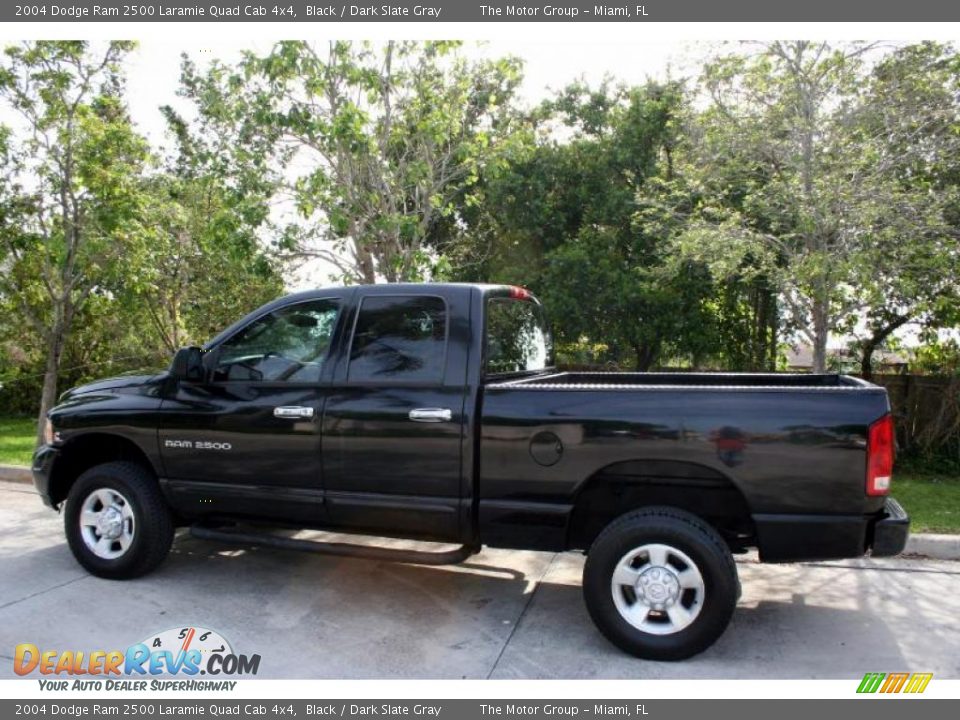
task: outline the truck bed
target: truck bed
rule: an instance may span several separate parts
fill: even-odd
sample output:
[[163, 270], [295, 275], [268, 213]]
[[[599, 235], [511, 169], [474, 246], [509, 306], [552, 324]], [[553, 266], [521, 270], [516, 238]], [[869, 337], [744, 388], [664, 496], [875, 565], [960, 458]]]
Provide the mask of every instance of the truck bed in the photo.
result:
[[[890, 411], [885, 389], [846, 375], [776, 374], [559, 372], [489, 382], [483, 387], [480, 444], [480, 522], [485, 537], [521, 533], [526, 544], [535, 535], [548, 550], [560, 545], [570, 519], [564, 511], [575, 506], [591, 481], [601, 480], [628, 487], [635, 485], [677, 488], [679, 500], [719, 505], [706, 497], [725, 488], [743, 503], [751, 516], [764, 560], [783, 561], [830, 554], [855, 556], [865, 551], [865, 516], [882, 511], [884, 497], [865, 497], [866, 439], [869, 425]], [[809, 514], [830, 520], [812, 523]]]
[[867, 382], [851, 376], [836, 374], [782, 373], [754, 373], [610, 372], [583, 372], [576, 371], [544, 374], [490, 383], [487, 387], [521, 387], [525, 389], [547, 388], [552, 389], [693, 389], [700, 388], [741, 390], [750, 389], [776, 390], [780, 389], [839, 390], [880, 389]]

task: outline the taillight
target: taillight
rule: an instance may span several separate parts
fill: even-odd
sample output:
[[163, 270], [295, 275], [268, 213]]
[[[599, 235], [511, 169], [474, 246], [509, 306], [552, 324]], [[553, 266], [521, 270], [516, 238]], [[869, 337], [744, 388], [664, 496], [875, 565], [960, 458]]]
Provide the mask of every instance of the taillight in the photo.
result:
[[867, 454], [866, 495], [871, 496], [883, 496], [889, 493], [891, 483], [894, 459], [894, 426], [892, 416], [887, 414], [872, 424], [868, 431]]
[[509, 289], [509, 297], [513, 299], [527, 300], [532, 297], [530, 291], [524, 288], [516, 286], [511, 286]]

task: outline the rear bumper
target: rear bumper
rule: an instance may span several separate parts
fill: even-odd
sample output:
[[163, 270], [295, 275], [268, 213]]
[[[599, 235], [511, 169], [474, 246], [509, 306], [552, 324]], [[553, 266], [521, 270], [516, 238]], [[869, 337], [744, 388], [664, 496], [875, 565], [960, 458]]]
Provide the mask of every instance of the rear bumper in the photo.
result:
[[883, 513], [885, 517], [875, 520], [872, 526], [872, 548], [871, 555], [875, 557], [886, 557], [898, 555], [904, 550], [909, 534], [910, 518], [899, 503], [894, 498], [888, 498], [885, 503]]
[[760, 558], [764, 562], [790, 562], [861, 557], [869, 552], [875, 557], [895, 556], [904, 550], [909, 532], [909, 518], [896, 499], [887, 498], [880, 513], [865, 515], [797, 515], [763, 514], [754, 515]]

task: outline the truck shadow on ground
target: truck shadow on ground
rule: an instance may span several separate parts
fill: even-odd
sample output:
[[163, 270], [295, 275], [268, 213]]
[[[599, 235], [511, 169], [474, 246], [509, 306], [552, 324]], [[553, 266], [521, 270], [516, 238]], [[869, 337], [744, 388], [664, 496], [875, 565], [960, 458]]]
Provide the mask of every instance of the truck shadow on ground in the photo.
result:
[[[304, 677], [412, 677], [669, 678], [674, 677], [859, 678], [867, 661], [898, 669], [908, 665], [881, 609], [861, 603], [856, 607], [835, 607], [851, 602], [846, 588], [829, 589], [830, 581], [808, 581], [809, 594], [802, 578], [779, 566], [782, 580], [763, 579], [765, 567], [755, 565], [740, 570], [780, 597], [790, 587], [789, 600], [762, 600], [762, 588], [741, 602], [728, 631], [712, 649], [684, 663], [659, 663], [633, 659], [609, 644], [594, 627], [582, 602], [580, 582], [582, 559], [575, 555], [490, 550], [458, 566], [427, 567], [298, 553], [250, 546], [230, 546], [187, 539], [179, 542], [169, 573], [193, 573], [189, 566], [201, 559], [209, 582], [224, 584], [258, 606], [257, 620], [250, 620], [263, 634], [285, 635], [287, 642], [323, 648], [328, 661], [303, 672]], [[839, 567], [822, 570], [843, 575], [843, 585], [858, 584], [859, 577]], [[247, 574], [258, 578], [256, 588], [239, 583]]]
[[[955, 653], [948, 651], [955, 611], [941, 601], [957, 575], [949, 573], [924, 590], [911, 586], [909, 574], [834, 567], [739, 565], [746, 591], [729, 629], [711, 649], [682, 663], [658, 663], [631, 658], [608, 643], [593, 626], [583, 605], [579, 583], [582, 560], [578, 555], [488, 550], [459, 566], [430, 567], [326, 556], [198, 540], [180, 535], [167, 562], [154, 574], [126, 583], [98, 579], [79, 572], [65, 544], [54, 545], [3, 559], [22, 576], [28, 568], [53, 568], [62, 580], [0, 609], [0, 640], [7, 648], [25, 640], [50, 647], [125, 647], [159, 631], [184, 624], [213, 628], [229, 639], [237, 652], [262, 655], [260, 678], [836, 678], [859, 679], [866, 671], [926, 671], [941, 677], [960, 675]], [[1, 675], [12, 677], [11, 664], [4, 659]]]

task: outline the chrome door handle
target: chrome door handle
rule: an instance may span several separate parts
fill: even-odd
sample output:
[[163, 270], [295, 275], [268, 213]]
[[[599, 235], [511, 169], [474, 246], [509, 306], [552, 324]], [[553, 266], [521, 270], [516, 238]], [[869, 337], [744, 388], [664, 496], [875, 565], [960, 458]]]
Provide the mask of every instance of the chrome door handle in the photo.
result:
[[303, 406], [280, 406], [274, 408], [273, 413], [274, 417], [289, 419], [295, 419], [312, 418], [314, 415], [314, 408]]
[[417, 408], [409, 411], [408, 416], [410, 420], [417, 422], [425, 422], [430, 423], [447, 422], [452, 420], [452, 410], [445, 408]]

